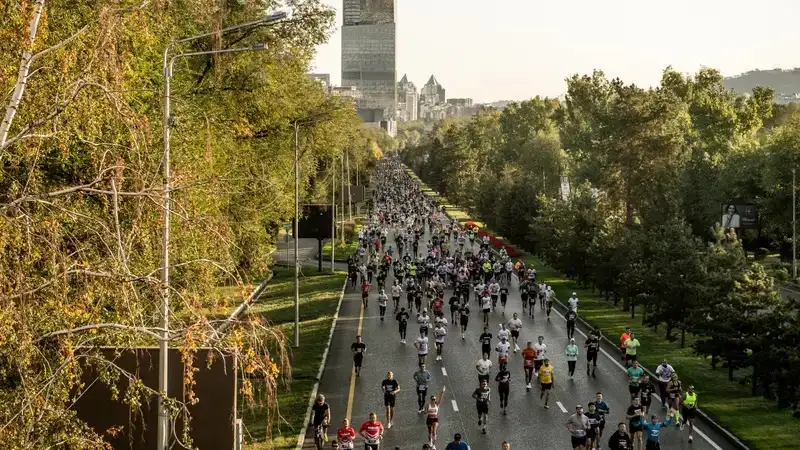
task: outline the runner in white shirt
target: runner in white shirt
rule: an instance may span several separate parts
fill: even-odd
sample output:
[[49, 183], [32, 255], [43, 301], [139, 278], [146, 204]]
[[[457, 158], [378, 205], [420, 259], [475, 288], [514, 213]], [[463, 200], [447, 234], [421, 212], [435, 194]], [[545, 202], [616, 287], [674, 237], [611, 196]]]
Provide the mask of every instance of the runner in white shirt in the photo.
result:
[[547, 347], [544, 343], [544, 339], [543, 335], [538, 337], [538, 342], [533, 345], [534, 350], [536, 350], [536, 356], [534, 360], [534, 371], [538, 378], [539, 370], [543, 364], [543, 361], [546, 357], [547, 351]]
[[418, 351], [418, 362], [421, 366], [426, 363], [426, 359], [428, 352], [428, 339], [421, 331], [419, 336], [416, 340], [415, 344], [414, 344]]
[[577, 296], [576, 292], [573, 292], [571, 297], [568, 300], [568, 306], [570, 310], [577, 312], [578, 310], [578, 304], [579, 300]]
[[378, 296], [378, 301], [380, 316], [380, 321], [383, 322], [387, 306], [388, 298], [388, 297], [383, 289], [381, 289], [381, 291]]
[[505, 269], [508, 283], [510, 283], [512, 278], [512, 276], [514, 269], [514, 265], [510, 260], [505, 263]]
[[427, 314], [427, 309], [423, 309], [421, 313], [417, 316], [417, 320], [420, 325], [420, 332], [426, 336], [428, 335], [428, 330], [430, 325], [430, 321], [431, 317]]
[[488, 288], [491, 298], [491, 302], [492, 310], [495, 310], [497, 302], [500, 291], [500, 286], [496, 279], [492, 279], [491, 283], [489, 284]]
[[492, 301], [491, 303], [491, 297], [486, 293], [481, 299], [481, 304], [484, 315], [484, 324], [489, 325], [489, 313], [491, 310]]
[[520, 332], [523, 326], [522, 321], [518, 318], [518, 314], [514, 313], [512, 319], [508, 323], [508, 327], [511, 333], [511, 340], [513, 344], [514, 348], [514, 354], [521, 348], [518, 345], [519, 335], [520, 337]]
[[491, 371], [492, 363], [487, 353], [484, 353], [482, 358], [478, 360], [476, 364], [476, 368], [478, 373], [478, 377], [479, 383], [482, 381], [488, 381], [490, 372]]
[[394, 311], [392, 312], [396, 312], [399, 308], [399, 303], [401, 294], [403, 290], [399, 284], [397, 279], [395, 278], [394, 283], [391, 287], [391, 293], [394, 305]]
[[434, 319], [434, 326], [437, 327], [441, 326], [446, 327], [448, 323], [448, 321], [444, 315], [443, 314], [441, 315], [437, 315]]
[[442, 349], [445, 341], [445, 337], [447, 333], [446, 329], [442, 323], [438, 323], [434, 331], [435, 342], [437, 354], [436, 361], [442, 361]]
[[495, 350], [498, 352], [498, 362], [500, 370], [504, 370], [505, 367], [507, 367], [508, 359], [509, 352], [511, 345], [508, 341], [506, 336], [501, 336], [501, 340], [496, 346]]
[[499, 324], [500, 329], [498, 332], [498, 338], [500, 339], [504, 338], [508, 340], [510, 335], [510, 331], [507, 329], [505, 324]]

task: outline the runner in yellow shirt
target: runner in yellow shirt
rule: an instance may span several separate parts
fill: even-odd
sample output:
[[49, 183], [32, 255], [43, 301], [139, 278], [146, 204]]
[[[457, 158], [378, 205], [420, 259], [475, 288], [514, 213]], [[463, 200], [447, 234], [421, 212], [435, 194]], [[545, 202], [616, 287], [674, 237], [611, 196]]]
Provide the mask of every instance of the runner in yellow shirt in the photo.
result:
[[549, 359], [545, 358], [543, 364], [539, 370], [539, 380], [541, 388], [540, 399], [544, 398], [545, 402], [544, 407], [549, 409], [549, 394], [553, 386], [554, 380], [554, 368], [550, 364]]

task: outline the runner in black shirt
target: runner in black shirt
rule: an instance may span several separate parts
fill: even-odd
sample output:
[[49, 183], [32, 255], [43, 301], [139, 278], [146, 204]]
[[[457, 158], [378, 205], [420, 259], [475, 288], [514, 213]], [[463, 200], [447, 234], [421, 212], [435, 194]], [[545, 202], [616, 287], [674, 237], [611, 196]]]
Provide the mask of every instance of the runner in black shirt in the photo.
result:
[[381, 382], [381, 388], [384, 394], [384, 403], [386, 410], [386, 414], [387, 428], [391, 428], [393, 424], [394, 411], [396, 394], [400, 389], [398, 382], [393, 378], [393, 374], [391, 371], [387, 373], [387, 378]]
[[592, 367], [591, 375], [596, 377], [596, 373], [597, 362], [600, 344], [599, 338], [593, 330], [587, 339], [585, 344], [587, 359], [587, 377], [590, 373], [590, 364]]
[[571, 310], [566, 313], [567, 333], [567, 339], [574, 337], [576, 320], [577, 318], [577, 312]]
[[460, 303], [459, 299], [455, 291], [451, 297], [450, 296], [449, 302], [451, 314], [451, 321], [454, 325], [458, 324], [458, 314]]
[[356, 376], [360, 377], [361, 370], [364, 354], [366, 350], [366, 345], [363, 343], [361, 335], [356, 336], [356, 341], [351, 346], [351, 350], [354, 355], [354, 364]]
[[400, 338], [400, 342], [404, 344], [406, 343], [406, 333], [408, 321], [410, 316], [406, 310], [403, 306], [400, 311], [396, 315], [396, 320], [398, 321], [399, 327]]
[[505, 311], [505, 309], [508, 297], [509, 290], [507, 286], [503, 285], [500, 290], [500, 301]]
[[645, 416], [648, 414], [652, 399], [652, 396], [655, 391], [655, 389], [650, 382], [649, 376], [646, 372], [640, 381], [639, 387], [640, 389], [639, 395], [640, 393], [641, 404], [644, 409]]
[[508, 401], [510, 390], [510, 386], [511, 374], [507, 367], [503, 366], [498, 373], [495, 378], [498, 383], [498, 391], [500, 399], [500, 407], [503, 411], [503, 415], [506, 415], [506, 409], [508, 405]]
[[465, 339], [465, 334], [467, 327], [469, 319], [470, 313], [470, 309], [466, 300], [459, 308], [459, 316], [460, 321], [461, 329], [462, 340]]
[[491, 355], [492, 334], [488, 331], [489, 329], [486, 325], [484, 328], [484, 332], [480, 335], [479, 340], [482, 346], [481, 353]]

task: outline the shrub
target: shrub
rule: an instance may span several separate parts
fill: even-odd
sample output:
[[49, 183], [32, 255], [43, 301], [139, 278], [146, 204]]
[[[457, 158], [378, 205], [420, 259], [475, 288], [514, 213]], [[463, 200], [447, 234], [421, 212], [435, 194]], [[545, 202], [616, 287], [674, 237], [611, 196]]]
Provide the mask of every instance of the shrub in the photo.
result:
[[780, 267], [774, 271], [774, 273], [773, 277], [777, 280], [783, 282], [788, 282], [790, 278], [789, 272], [786, 268], [782, 267]]
[[758, 247], [754, 252], [754, 258], [757, 260], [764, 260], [767, 256], [769, 254], [769, 250], [763, 247]]

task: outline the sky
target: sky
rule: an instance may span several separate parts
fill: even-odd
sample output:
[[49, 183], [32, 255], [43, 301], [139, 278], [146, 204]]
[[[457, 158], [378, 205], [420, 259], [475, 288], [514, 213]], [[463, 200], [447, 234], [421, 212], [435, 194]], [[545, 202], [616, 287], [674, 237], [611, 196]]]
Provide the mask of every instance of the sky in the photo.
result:
[[[663, 69], [670, 66], [683, 73], [693, 73], [702, 67], [714, 67], [728, 77], [753, 69], [793, 68], [800, 65], [800, 29], [794, 22], [800, 15], [800, 0], [491, 0], [397, 0], [397, 80], [405, 74], [421, 89], [432, 73], [446, 90], [447, 98], [469, 97], [478, 102], [527, 99], [536, 96], [559, 96], [566, 91], [565, 78], [574, 74], [587, 74], [598, 68], [608, 75], [645, 87], [658, 85]], [[313, 66], [314, 73], [330, 73], [333, 83], [339, 85], [341, 77], [341, 48], [342, 0], [322, 0], [337, 11], [336, 29], [329, 42], [319, 47]]]

